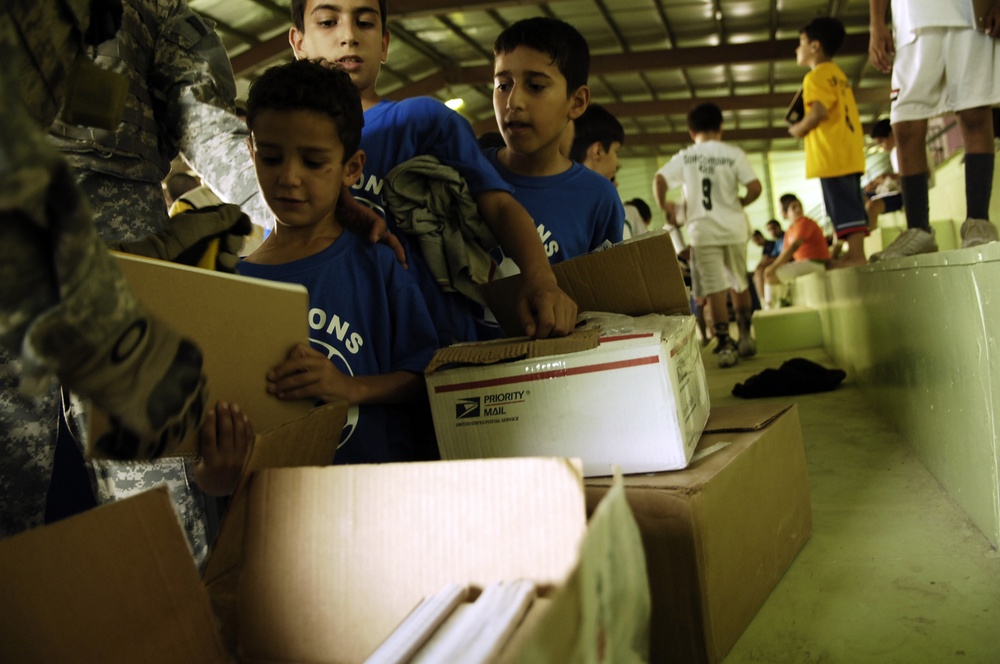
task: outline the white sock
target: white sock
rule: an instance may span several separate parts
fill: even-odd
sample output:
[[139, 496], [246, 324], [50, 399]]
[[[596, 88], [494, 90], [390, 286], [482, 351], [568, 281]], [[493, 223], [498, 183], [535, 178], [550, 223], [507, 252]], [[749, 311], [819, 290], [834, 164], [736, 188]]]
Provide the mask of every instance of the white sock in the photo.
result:
[[782, 298], [784, 298], [787, 291], [787, 286], [784, 284], [777, 284], [765, 283], [764, 289], [765, 301], [765, 308], [770, 309], [778, 307]]

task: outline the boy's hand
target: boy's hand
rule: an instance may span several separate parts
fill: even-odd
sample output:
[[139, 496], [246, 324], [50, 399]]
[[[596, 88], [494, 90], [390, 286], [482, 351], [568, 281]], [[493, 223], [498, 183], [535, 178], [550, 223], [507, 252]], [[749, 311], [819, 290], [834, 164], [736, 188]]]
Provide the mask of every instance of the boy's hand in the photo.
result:
[[374, 244], [380, 242], [385, 244], [394, 251], [399, 262], [403, 267], [408, 269], [405, 252], [399, 240], [388, 229], [387, 222], [371, 208], [356, 201], [347, 186], [342, 186], [335, 212], [337, 220], [346, 228], [353, 233], [367, 237], [370, 243]]
[[665, 214], [666, 223], [671, 226], [675, 227], [679, 227], [676, 217], [676, 204], [673, 202], [666, 202], [664, 205], [663, 210]]
[[351, 378], [340, 372], [328, 357], [305, 344], [300, 343], [293, 347], [284, 362], [270, 371], [267, 376], [267, 391], [279, 399], [288, 400], [310, 398], [328, 402], [338, 400], [346, 400], [352, 404], [357, 403], [357, 397], [353, 394]]
[[983, 32], [994, 39], [1000, 37], [1000, 2], [994, 2], [991, 8], [986, 12], [983, 24]]
[[565, 336], [572, 331], [576, 324], [577, 304], [558, 285], [553, 276], [542, 277], [533, 279], [525, 275], [524, 284], [518, 298], [517, 314], [523, 330], [527, 336], [535, 338], [547, 338], [551, 336]]
[[230, 495], [235, 489], [243, 470], [245, 462], [254, 439], [254, 435], [251, 423], [247, 415], [241, 411], [238, 405], [219, 401], [213, 409], [209, 409], [200, 433], [199, 457], [193, 468], [195, 482], [204, 493], [214, 496]]
[[884, 21], [872, 21], [870, 28], [869, 58], [872, 65], [878, 70], [887, 74], [891, 71], [893, 59], [895, 55], [893, 37], [890, 29]]
[[227, 272], [235, 272], [244, 238], [252, 232], [252, 221], [234, 204], [221, 204], [200, 209], [184, 211], [172, 217], [163, 229], [140, 240], [112, 244], [110, 248], [128, 253], [190, 265], [198, 265], [213, 240], [218, 240], [218, 253], [215, 260], [214, 269]]
[[792, 125], [788, 129], [789, 134], [795, 138], [800, 139], [804, 138], [809, 132], [809, 131], [803, 124], [801, 121]]

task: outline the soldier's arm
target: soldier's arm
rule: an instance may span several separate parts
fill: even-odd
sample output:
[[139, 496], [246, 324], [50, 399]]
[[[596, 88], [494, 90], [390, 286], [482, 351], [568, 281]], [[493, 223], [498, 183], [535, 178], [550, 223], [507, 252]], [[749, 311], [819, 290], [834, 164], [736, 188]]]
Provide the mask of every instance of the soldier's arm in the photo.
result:
[[236, 204], [257, 224], [267, 228], [273, 227], [273, 217], [258, 189], [254, 169], [246, 143], [249, 133], [245, 124], [235, 113], [236, 87], [231, 65], [221, 40], [211, 24], [190, 9], [184, 1], [169, 2], [161, 19], [150, 82], [155, 98], [163, 102], [162, 113], [158, 120], [185, 160], [224, 201]]

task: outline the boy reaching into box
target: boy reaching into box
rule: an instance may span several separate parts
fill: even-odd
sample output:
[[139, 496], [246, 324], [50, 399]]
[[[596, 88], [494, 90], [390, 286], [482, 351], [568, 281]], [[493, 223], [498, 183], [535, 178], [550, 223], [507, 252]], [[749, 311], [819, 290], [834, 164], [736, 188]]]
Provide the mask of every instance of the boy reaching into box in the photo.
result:
[[[554, 264], [622, 240], [624, 208], [609, 175], [599, 173], [571, 160], [560, 151], [560, 145], [568, 126], [586, 110], [591, 97], [588, 86], [589, 50], [586, 41], [574, 27], [562, 21], [545, 17], [535, 17], [516, 22], [503, 31], [494, 42], [494, 110], [506, 147], [487, 150], [485, 154], [506, 182], [514, 187], [515, 197], [532, 217], [550, 263]], [[618, 166], [615, 152], [613, 169]]]
[[[667, 189], [683, 185], [687, 195], [687, 214], [691, 251], [692, 292], [700, 310], [707, 303], [713, 319], [717, 345], [715, 350], [720, 368], [736, 365], [740, 357], [750, 357], [756, 353], [756, 345], [751, 336], [752, 301], [747, 277], [746, 256], [750, 227], [744, 209], [761, 195], [762, 187], [743, 151], [722, 141], [722, 111], [714, 103], [704, 103], [695, 107], [688, 115], [689, 132], [695, 144], [678, 153], [653, 176], [653, 195], [658, 205], [665, 213], [668, 226], [677, 227], [675, 206], [666, 200]], [[730, 338], [727, 297], [731, 290], [740, 335], [738, 343]], [[740, 186], [747, 188], [744, 197], [739, 195]]]
[[437, 347], [437, 335], [417, 285], [387, 246], [368, 246], [352, 233], [345, 233], [334, 212], [342, 186], [351, 186], [360, 176], [366, 157], [358, 148], [364, 119], [359, 93], [347, 73], [305, 59], [269, 69], [251, 85], [248, 100], [249, 147], [263, 196], [276, 218], [276, 227], [260, 247], [238, 265], [241, 275], [304, 285], [309, 290], [311, 347], [301, 344], [292, 349], [285, 362], [267, 375], [267, 390], [280, 399], [346, 400], [352, 405], [335, 460], [336, 464], [404, 461], [436, 457], [431, 434], [413, 426], [426, 406], [422, 372]]

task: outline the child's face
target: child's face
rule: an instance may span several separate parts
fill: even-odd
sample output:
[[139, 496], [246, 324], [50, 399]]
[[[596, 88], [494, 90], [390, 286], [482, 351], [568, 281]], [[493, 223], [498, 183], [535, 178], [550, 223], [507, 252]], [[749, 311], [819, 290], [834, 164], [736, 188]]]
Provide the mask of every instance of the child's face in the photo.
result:
[[337, 0], [335, 4], [325, 0], [307, 0], [304, 15], [304, 29], [301, 33], [293, 26], [289, 33], [289, 40], [297, 59], [324, 59], [336, 63], [349, 74], [356, 87], [363, 93], [373, 91], [381, 64], [386, 61], [389, 39], [388, 32], [384, 31], [380, 16], [378, 0]]
[[815, 64], [816, 50], [818, 47], [818, 42], [810, 40], [805, 33], [800, 33], [800, 37], [799, 44], [796, 49], [796, 61], [799, 66], [811, 66]]
[[554, 145], [557, 150], [568, 123], [583, 113], [589, 100], [589, 89], [583, 86], [568, 97], [566, 79], [548, 55], [524, 46], [518, 46], [512, 52], [496, 55], [493, 100], [496, 120], [508, 148], [518, 154], [533, 154], [546, 147]]
[[276, 217], [280, 226], [299, 228], [327, 225], [336, 230], [334, 211], [342, 185], [352, 186], [360, 174], [363, 163], [363, 153], [359, 151], [343, 164], [343, 147], [334, 120], [325, 114], [310, 110], [264, 110], [256, 117], [249, 142], [260, 189], [269, 207]]
[[794, 201], [789, 204], [787, 209], [782, 216], [792, 222], [793, 222], [803, 216], [803, 210], [801, 202], [797, 201]]
[[608, 179], [614, 181], [615, 176], [620, 167], [619, 151], [623, 145], [619, 142], [614, 140], [607, 151], [599, 141], [593, 149], [596, 155], [590, 161], [593, 170]]

